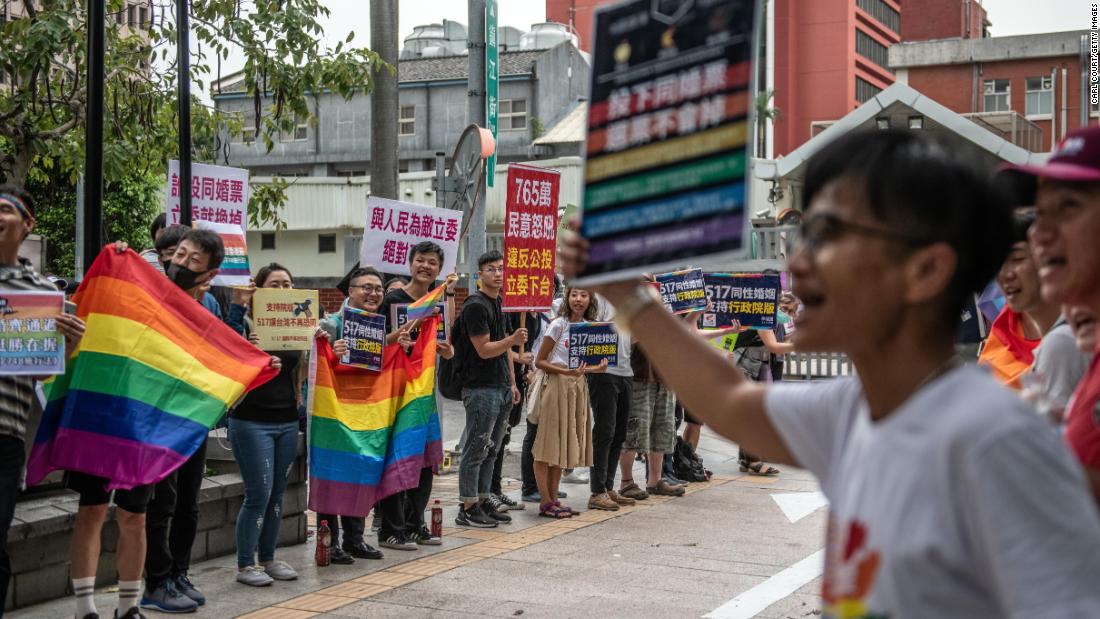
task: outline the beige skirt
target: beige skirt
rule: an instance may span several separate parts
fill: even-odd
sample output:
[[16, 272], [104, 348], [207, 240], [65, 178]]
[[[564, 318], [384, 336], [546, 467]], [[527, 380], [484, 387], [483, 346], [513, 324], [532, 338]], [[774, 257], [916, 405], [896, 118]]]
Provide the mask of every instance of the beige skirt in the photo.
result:
[[545, 462], [552, 466], [566, 468], [592, 466], [592, 424], [587, 383], [584, 377], [579, 377], [551, 374], [545, 377], [535, 396], [534, 415], [537, 419], [538, 428], [532, 451], [535, 462]]

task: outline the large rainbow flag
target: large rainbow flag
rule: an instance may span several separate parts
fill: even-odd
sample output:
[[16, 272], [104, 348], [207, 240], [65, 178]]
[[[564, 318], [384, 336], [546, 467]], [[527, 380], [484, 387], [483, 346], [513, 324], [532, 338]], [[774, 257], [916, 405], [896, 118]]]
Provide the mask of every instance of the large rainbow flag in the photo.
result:
[[119, 254], [111, 243], [99, 254], [72, 300], [77, 304], [77, 315], [86, 322], [86, 332], [65, 373], [46, 385], [47, 402], [27, 468], [27, 483], [32, 486], [54, 469], [84, 472], [108, 478], [108, 488], [126, 488], [158, 482], [181, 465], [196, 451], [225, 411], [245, 393], [272, 378], [277, 372], [269, 367], [270, 356], [248, 343], [131, 250]]
[[339, 364], [326, 339], [317, 340], [317, 351], [311, 358], [310, 386], [309, 467], [309, 508], [319, 513], [365, 517], [375, 502], [397, 492], [418, 486], [421, 468], [437, 468], [442, 460], [441, 431], [435, 397], [436, 341], [436, 323], [441, 317], [433, 316], [426, 319], [410, 355], [396, 344], [384, 348], [382, 372], [375, 372]]

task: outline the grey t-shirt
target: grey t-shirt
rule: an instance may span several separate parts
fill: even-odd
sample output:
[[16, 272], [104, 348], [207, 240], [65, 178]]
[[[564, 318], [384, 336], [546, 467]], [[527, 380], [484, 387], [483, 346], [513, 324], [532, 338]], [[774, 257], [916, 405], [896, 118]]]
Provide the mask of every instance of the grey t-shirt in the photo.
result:
[[1044, 414], [1065, 409], [1075, 389], [1087, 370], [1090, 355], [1079, 352], [1071, 328], [1062, 318], [1055, 325], [1042, 339], [1034, 354], [1034, 362], [1030, 372], [1037, 376], [1042, 391], [1038, 404], [1039, 412]]
[[771, 387], [766, 398], [767, 414], [795, 458], [819, 478], [830, 504], [823, 595], [826, 616], [868, 616], [896, 618], [1073, 618], [1100, 617], [1100, 517], [1080, 471], [1059, 439], [1022, 400], [971, 365], [956, 368], [922, 388], [884, 420], [872, 421], [857, 377], [819, 383], [783, 384]]

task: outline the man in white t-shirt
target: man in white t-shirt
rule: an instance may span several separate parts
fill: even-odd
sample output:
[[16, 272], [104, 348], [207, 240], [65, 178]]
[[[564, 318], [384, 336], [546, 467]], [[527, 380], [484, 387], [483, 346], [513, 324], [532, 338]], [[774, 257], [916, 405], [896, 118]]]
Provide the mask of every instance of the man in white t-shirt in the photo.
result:
[[[1100, 516], [1088, 493], [1081, 469], [1033, 410], [978, 369], [963, 365], [954, 353], [954, 337], [964, 300], [991, 280], [1010, 248], [1010, 212], [982, 172], [970, 168], [968, 162], [982, 160], [956, 145], [940, 146], [921, 132], [889, 131], [851, 132], [823, 148], [808, 164], [803, 191], [805, 217], [801, 245], [788, 264], [803, 306], [793, 341], [800, 351], [841, 351], [850, 357], [859, 376], [822, 382], [768, 386], [753, 384], [662, 307], [650, 288], [631, 282], [594, 287], [617, 307], [619, 323], [630, 327], [642, 348], [650, 351], [658, 371], [691, 411], [716, 431], [771, 461], [801, 465], [817, 475], [831, 507], [822, 590], [825, 616], [839, 618], [1073, 618], [1100, 617]], [[567, 276], [583, 270], [587, 247], [583, 240], [566, 238], [560, 261]]]

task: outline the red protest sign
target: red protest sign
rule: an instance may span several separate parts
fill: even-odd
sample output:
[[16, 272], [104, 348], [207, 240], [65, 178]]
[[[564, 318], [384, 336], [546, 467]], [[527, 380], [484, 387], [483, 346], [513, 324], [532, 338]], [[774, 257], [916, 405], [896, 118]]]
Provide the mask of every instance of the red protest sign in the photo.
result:
[[514, 164], [508, 166], [504, 247], [504, 273], [505, 285], [502, 294], [502, 306], [505, 311], [544, 311], [550, 309], [553, 298], [560, 173], [554, 170]]

